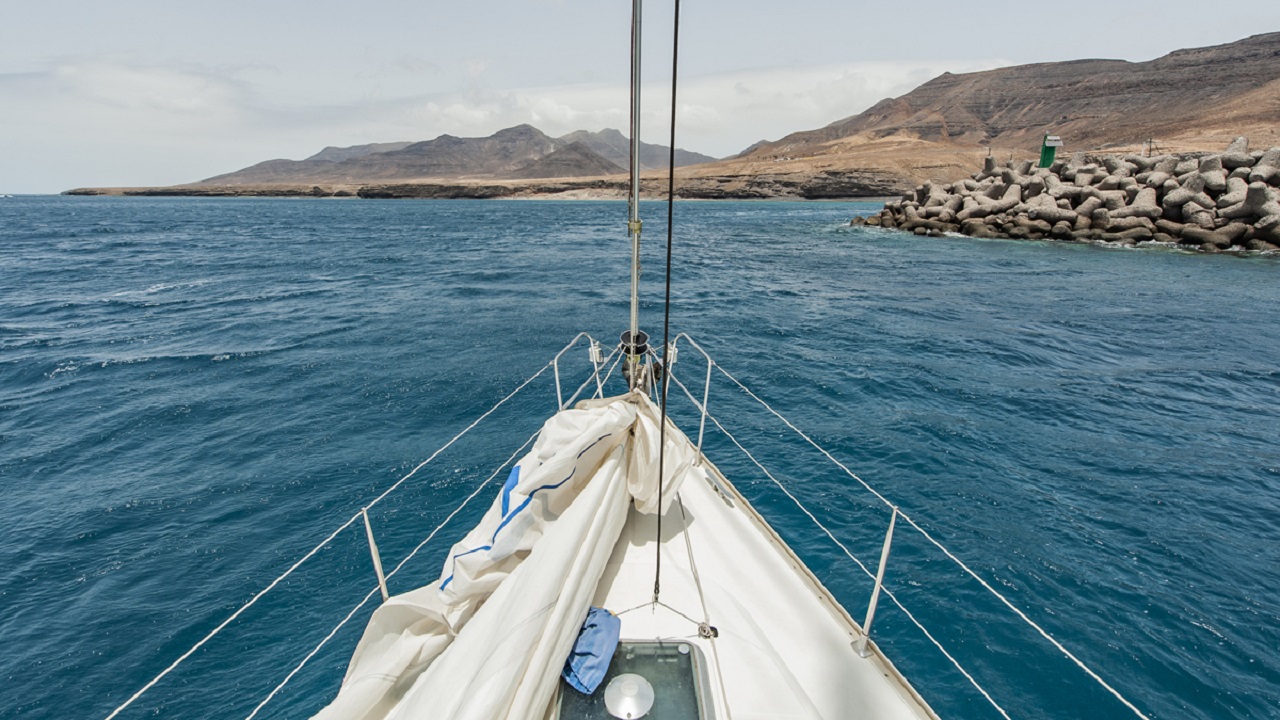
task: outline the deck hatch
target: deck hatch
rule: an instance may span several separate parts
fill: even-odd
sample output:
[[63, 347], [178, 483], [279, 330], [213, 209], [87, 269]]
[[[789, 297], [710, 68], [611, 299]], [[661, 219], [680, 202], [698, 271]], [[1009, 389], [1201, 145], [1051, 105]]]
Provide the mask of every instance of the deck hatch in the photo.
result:
[[706, 711], [707, 701], [705, 663], [699, 649], [693, 644], [683, 641], [624, 641], [617, 647], [604, 680], [593, 694], [585, 695], [561, 680], [558, 719], [563, 720], [606, 720], [612, 718], [605, 705], [605, 692], [610, 682], [619, 675], [633, 673], [644, 677], [652, 687], [654, 696], [652, 708], [643, 716], [647, 720], [700, 720], [711, 717]]

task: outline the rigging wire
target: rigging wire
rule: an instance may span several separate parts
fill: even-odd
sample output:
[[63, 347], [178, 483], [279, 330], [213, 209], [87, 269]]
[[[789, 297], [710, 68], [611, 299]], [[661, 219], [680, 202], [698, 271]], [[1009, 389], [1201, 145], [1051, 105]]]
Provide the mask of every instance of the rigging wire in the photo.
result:
[[671, 93], [671, 113], [669, 151], [667, 201], [667, 232], [663, 334], [663, 351], [661, 399], [661, 418], [659, 436], [658, 493], [657, 537], [655, 575], [653, 596], [656, 603], [660, 594], [661, 556], [665, 446], [668, 392], [671, 370], [669, 338], [672, 270], [675, 146], [677, 111], [679, 29], [680, 13], [680, 0], [674, 0], [673, 41]]
[[[447, 525], [496, 478], [499, 473], [517, 459], [541, 433], [541, 426], [514, 452], [465, 498], [460, 504], [387, 574], [386, 580], [390, 580], [432, 540]], [[376, 586], [318, 643], [254, 709], [244, 720], [253, 720], [260, 712], [365, 605], [378, 594], [379, 590]], [[591, 375], [579, 386], [566, 405], [571, 405], [593, 380], [599, 381], [597, 366]], [[611, 360], [614, 368], [622, 359], [622, 355], [614, 362], [613, 357], [619, 353], [620, 349], [615, 349], [601, 364], [607, 366]]]
[[[110, 713], [104, 720], [112, 720], [131, 705], [266, 595], [361, 517], [358, 511], [250, 599]], [[500, 400], [496, 404], [366, 505], [362, 508], [367, 511], [401, 486], [503, 405], [549, 369], [553, 368], [557, 360], [553, 359]], [[561, 350], [561, 355], [584, 337], [591, 338], [585, 333], [581, 333]]]
[[[1137, 716], [1143, 720], [1149, 720], [1149, 716], [1144, 713], [1044, 628], [1006, 597], [907, 514], [899, 511], [899, 516], [1008, 608]], [[721, 366], [717, 364], [717, 368], [722, 374], [759, 403], [854, 480], [889, 507], [895, 507], [888, 499], [837, 459]]]
[[[900, 517], [1009, 609], [1141, 720], [1150, 720], [1147, 715], [1090, 667], [983, 578], [907, 514], [898, 509]], [[682, 333], [677, 337], [683, 337], [702, 353], [708, 362], [746, 394], [753, 399], [888, 507], [895, 507], [890, 501], [774, 408], [721, 366], [687, 334]], [[695, 406], [755, 462], [751, 456], [706, 409], [705, 404], [700, 404], [685, 385], [676, 378], [677, 383]], [[964, 674], [969, 675], [901, 604], [886, 587], [886, 594]], [[802, 509], [856, 564], [863, 565], [802, 505]], [[778, 483], [757, 461], [756, 463], [770, 479]], [[799, 501], [784, 488], [784, 492], [799, 505]], [[986, 691], [974, 684], [986, 696]], [[864, 572], [871, 573], [863, 566]]]
[[[751, 462], [789, 498], [790, 498], [801, 511], [870, 578], [874, 580], [875, 574], [860, 560], [784, 485], [741, 444], [721, 423], [715, 416], [708, 414], [708, 417], [722, 433], [727, 438], [744, 453]], [[889, 588], [883, 587], [883, 592], [951, 663], [1005, 720], [1011, 720], [1008, 713], [972, 675], [902, 603]], [[685, 386], [677, 380], [692, 402], [696, 402]]]
[[[380, 592], [376, 586], [297, 664], [250, 713], [244, 720], [253, 720], [265, 706], [273, 700], [284, 688], [363, 607]], [[387, 576], [387, 581], [392, 578], [458, 514], [504, 469], [537, 438], [541, 431], [540, 428], [482, 483], [411, 551]]]

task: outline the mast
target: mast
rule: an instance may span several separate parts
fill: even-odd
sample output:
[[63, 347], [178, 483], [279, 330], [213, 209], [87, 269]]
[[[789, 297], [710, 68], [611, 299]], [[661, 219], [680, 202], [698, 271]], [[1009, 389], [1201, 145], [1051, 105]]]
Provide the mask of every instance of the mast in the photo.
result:
[[639, 215], [640, 181], [640, 89], [641, 67], [641, 10], [642, 0], [632, 0], [631, 73], [630, 112], [630, 191], [628, 201], [629, 216], [628, 227], [632, 252], [629, 332], [623, 334], [623, 350], [627, 357], [626, 375], [630, 389], [636, 389], [640, 379], [639, 367], [647, 347], [647, 338], [639, 330], [638, 303], [640, 268], [640, 241], [642, 225]]

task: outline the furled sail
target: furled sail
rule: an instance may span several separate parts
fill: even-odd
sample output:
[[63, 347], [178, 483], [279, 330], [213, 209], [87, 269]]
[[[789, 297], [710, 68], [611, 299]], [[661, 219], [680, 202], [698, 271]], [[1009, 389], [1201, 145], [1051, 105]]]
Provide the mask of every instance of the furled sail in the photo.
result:
[[[481, 522], [451, 549], [437, 582], [391, 598], [375, 611], [354, 654], [337, 698], [316, 716], [319, 720], [395, 720], [426, 717], [469, 719], [540, 718], [546, 710], [608, 560], [621, 533], [631, 503], [644, 514], [659, 511], [659, 409], [641, 392], [584, 402], [547, 420], [532, 450], [518, 462]], [[694, 462], [696, 450], [676, 428], [667, 426], [661, 511], [665, 511], [688, 475], [706, 475]]]

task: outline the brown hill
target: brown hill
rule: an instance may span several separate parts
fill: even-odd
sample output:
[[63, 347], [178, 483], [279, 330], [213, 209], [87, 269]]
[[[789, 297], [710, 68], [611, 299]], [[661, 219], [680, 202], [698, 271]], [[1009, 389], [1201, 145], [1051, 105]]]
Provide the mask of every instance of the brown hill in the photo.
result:
[[[606, 129], [598, 132], [579, 131], [560, 137], [559, 140], [567, 142], [582, 142], [604, 158], [623, 168], [629, 167], [630, 150], [628, 138], [616, 129]], [[669, 147], [641, 142], [639, 158], [641, 170], [664, 170], [668, 167], [669, 157]], [[714, 162], [716, 158], [676, 147], [675, 164], [677, 168], [691, 165]]]
[[[259, 163], [245, 169], [199, 181], [199, 186], [330, 184], [352, 184], [462, 178], [496, 179], [580, 177], [624, 172], [627, 163], [627, 138], [614, 129], [594, 133], [581, 131], [554, 139], [527, 124], [505, 129], [485, 138], [464, 138], [447, 135], [418, 143], [387, 143], [328, 149], [302, 161], [277, 159]], [[642, 143], [642, 168], [648, 160], [651, 166], [665, 168], [668, 149], [663, 146]], [[677, 149], [677, 165], [708, 161], [714, 158]], [[576, 145], [575, 150], [556, 155]], [[537, 171], [553, 174], [531, 175]], [[623, 149], [619, 163], [618, 147]]]
[[520, 167], [507, 175], [512, 178], [558, 178], [606, 176], [624, 173], [625, 169], [604, 158], [585, 143], [573, 142]]
[[399, 150], [409, 146], [414, 143], [405, 141], [401, 142], [375, 143], [345, 147], [328, 146], [318, 153], [306, 159], [308, 160], [322, 160], [334, 162], [338, 162], [367, 155]]
[[[738, 155], [722, 161], [704, 162], [707, 156], [677, 151], [677, 192], [688, 198], [830, 198], [899, 194], [925, 180], [955, 181], [975, 171], [985, 155], [1035, 157], [1044, 133], [1062, 135], [1067, 150], [1135, 151], [1151, 140], [1157, 153], [1222, 149], [1236, 136], [1247, 135], [1256, 149], [1280, 145], [1280, 33], [1271, 33], [1220, 46], [1176, 51], [1152, 61], [1094, 60], [1034, 64], [959, 75], [945, 73], [900, 98], [886, 99], [866, 111], [816, 130], [794, 133], [777, 141], [757, 143]], [[190, 186], [128, 191], [178, 193], [300, 193], [357, 192], [370, 196], [417, 196], [409, 184], [433, 182], [420, 193], [497, 196], [504, 192], [524, 192], [536, 184], [548, 193], [566, 192], [573, 183], [584, 192], [617, 192], [623, 178], [595, 179], [626, 168], [626, 137], [614, 130], [552, 138], [524, 124], [484, 138], [443, 137], [395, 148], [395, 144], [331, 148], [303, 161], [273, 160]], [[667, 150], [644, 144], [641, 159], [647, 182], [657, 189]], [[534, 178], [585, 178], [537, 184]]]
[[1067, 151], [1140, 149], [1150, 139], [1160, 151], [1220, 149], [1238, 135], [1250, 136], [1256, 146], [1280, 145], [1280, 33], [1271, 33], [1220, 46], [1176, 51], [1152, 61], [1094, 60], [1033, 64], [960, 75], [945, 73], [900, 98], [886, 99], [866, 111], [816, 130], [795, 133], [773, 142], [758, 143], [730, 160], [698, 168], [697, 172], [749, 174], [767, 171], [801, 174], [851, 168], [894, 174], [913, 184], [927, 179], [952, 181], [973, 171], [986, 153], [1029, 157], [1036, 153], [1045, 132], [1063, 136]]

